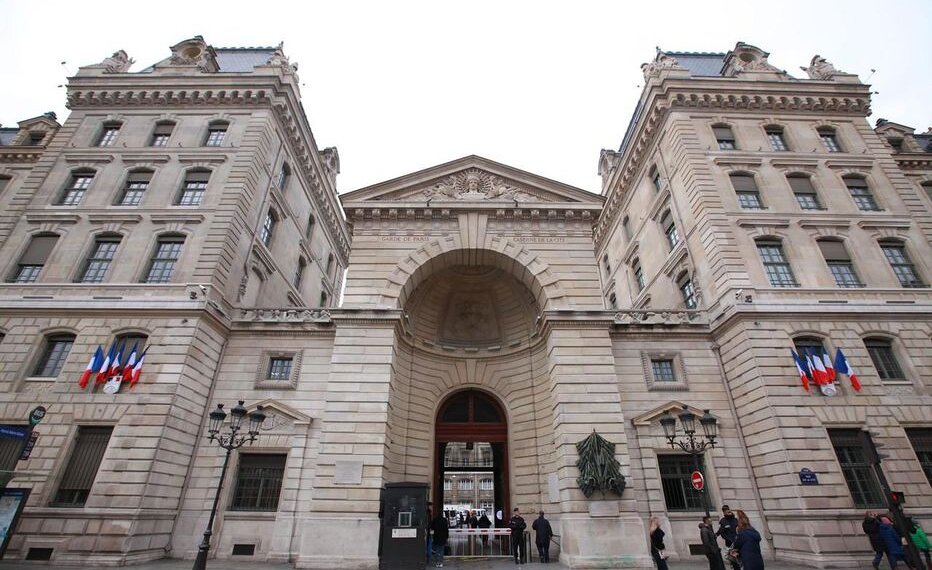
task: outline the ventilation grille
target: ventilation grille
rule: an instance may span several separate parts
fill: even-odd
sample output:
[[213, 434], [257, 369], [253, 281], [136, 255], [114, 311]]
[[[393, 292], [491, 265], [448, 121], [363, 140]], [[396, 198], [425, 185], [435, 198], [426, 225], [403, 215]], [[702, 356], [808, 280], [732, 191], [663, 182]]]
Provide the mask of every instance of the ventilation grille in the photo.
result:
[[689, 551], [691, 556], [705, 556], [705, 547], [701, 544], [689, 544]]
[[237, 556], [253, 556], [255, 553], [255, 544], [245, 544], [239, 543], [239, 544], [233, 544], [232, 555]]
[[27, 552], [25, 560], [38, 561], [50, 561], [54, 548], [30, 548]]

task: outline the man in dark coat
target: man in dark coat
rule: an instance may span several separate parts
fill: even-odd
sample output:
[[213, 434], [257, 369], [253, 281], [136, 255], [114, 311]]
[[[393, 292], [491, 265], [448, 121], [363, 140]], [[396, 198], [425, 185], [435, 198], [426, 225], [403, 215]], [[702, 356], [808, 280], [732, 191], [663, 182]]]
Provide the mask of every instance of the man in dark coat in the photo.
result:
[[862, 528], [865, 534], [868, 536], [871, 547], [874, 551], [874, 557], [872, 561], [872, 565], [875, 569], [879, 569], [885, 550], [883, 541], [880, 535], [880, 522], [876, 514], [872, 512], [867, 512], [862, 523]]
[[704, 548], [705, 554], [709, 562], [709, 566], [710, 570], [725, 570], [725, 568], [717, 538], [712, 526], [711, 517], [704, 517], [702, 521], [699, 525], [700, 533], [700, 538]]
[[526, 529], [526, 524], [524, 520], [520, 515], [519, 508], [513, 508], [513, 514], [509, 522], [508, 526], [511, 530], [511, 541], [512, 551], [516, 564], [525, 564], [526, 556], [524, 541], [524, 532]]
[[[479, 529], [483, 529], [483, 530], [491, 528], [492, 523], [487, 514], [484, 511], [482, 515], [483, 516], [479, 517], [477, 525]], [[487, 546], [489, 539], [489, 534], [483, 533], [481, 537], [483, 547]]]
[[433, 534], [432, 542], [433, 554], [433, 559], [435, 567], [439, 568], [443, 568], [443, 560], [445, 547], [449, 536], [449, 523], [444, 515], [441, 511], [433, 520], [430, 527]]
[[891, 570], [897, 568], [898, 561], [903, 561], [909, 567], [913, 567], [907, 560], [905, 551], [902, 542], [902, 537], [889, 518], [883, 515], [880, 519], [879, 531], [883, 546], [887, 554]]
[[[738, 521], [735, 515], [731, 510], [728, 505], [722, 505], [722, 511], [723, 515], [719, 522], [719, 528], [716, 534], [722, 537], [727, 548], [731, 548], [737, 536], [737, 529]], [[731, 565], [733, 570], [741, 570], [740, 565], [737, 561], [731, 560]]]
[[549, 563], [549, 549], [550, 541], [553, 535], [552, 528], [549, 522], [544, 515], [544, 511], [539, 511], [539, 518], [532, 523], [532, 528], [536, 534], [535, 540], [541, 562], [545, 563]]

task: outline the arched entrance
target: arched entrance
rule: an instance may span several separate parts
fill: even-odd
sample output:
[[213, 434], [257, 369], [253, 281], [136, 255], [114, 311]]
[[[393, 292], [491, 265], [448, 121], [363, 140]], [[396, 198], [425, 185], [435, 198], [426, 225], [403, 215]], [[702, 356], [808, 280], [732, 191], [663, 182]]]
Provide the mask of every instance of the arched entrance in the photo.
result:
[[[469, 504], [476, 510], [487, 509], [494, 526], [503, 526], [507, 520], [509, 509], [507, 434], [507, 421], [504, 411], [498, 401], [488, 393], [473, 388], [452, 394], [441, 404], [436, 418], [435, 439], [435, 473], [432, 499], [435, 512], [446, 505]], [[471, 488], [460, 489], [465, 480], [471, 481]], [[491, 480], [492, 489], [487, 488], [487, 480]], [[500, 520], [495, 514], [500, 511], [503, 516]], [[493, 508], [486, 509], [490, 501]]]

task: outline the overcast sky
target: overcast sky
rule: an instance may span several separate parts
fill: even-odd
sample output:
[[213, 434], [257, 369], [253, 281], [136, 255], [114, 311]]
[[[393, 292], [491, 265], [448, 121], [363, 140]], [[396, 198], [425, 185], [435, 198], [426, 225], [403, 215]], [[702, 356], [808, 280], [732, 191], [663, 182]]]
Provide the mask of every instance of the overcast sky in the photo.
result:
[[214, 47], [273, 46], [284, 40], [286, 54], [299, 65], [304, 105], [319, 147], [338, 146], [341, 159], [340, 192], [349, 191], [473, 153], [592, 191], [600, 191], [596, 170], [600, 148], [618, 148], [642, 85], [640, 64], [653, 58], [656, 45], [667, 51], [728, 51], [739, 39], [771, 52], [770, 62], [798, 77], [806, 77], [799, 69], [817, 52], [843, 71], [857, 74], [875, 89], [870, 123], [880, 116], [925, 131], [932, 123], [932, 0], [888, 1], [665, 2], [433, 1], [420, 3], [397, 1], [362, 2], [346, 1], [283, 3], [269, 1], [35, 2], [0, 0], [0, 123], [6, 126], [53, 109], [64, 121], [65, 78], [80, 66], [97, 62], [121, 48], [137, 61], [134, 71], [168, 56], [168, 46], [200, 33]]

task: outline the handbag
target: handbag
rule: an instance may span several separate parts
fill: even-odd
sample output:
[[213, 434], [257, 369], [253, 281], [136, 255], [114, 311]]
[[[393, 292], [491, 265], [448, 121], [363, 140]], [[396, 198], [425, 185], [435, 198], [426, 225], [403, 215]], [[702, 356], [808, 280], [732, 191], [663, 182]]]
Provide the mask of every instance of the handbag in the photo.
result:
[[658, 550], [658, 555], [661, 560], [665, 560], [669, 558], [669, 555], [665, 550], [662, 549]]
[[738, 563], [739, 561], [738, 554], [737, 550], [733, 549], [729, 549], [725, 556], [726, 560], [731, 563]]

